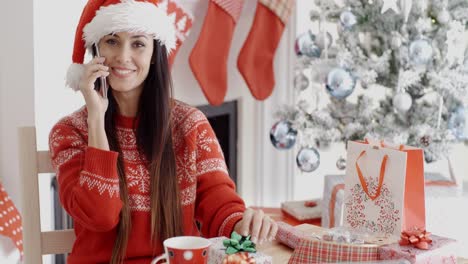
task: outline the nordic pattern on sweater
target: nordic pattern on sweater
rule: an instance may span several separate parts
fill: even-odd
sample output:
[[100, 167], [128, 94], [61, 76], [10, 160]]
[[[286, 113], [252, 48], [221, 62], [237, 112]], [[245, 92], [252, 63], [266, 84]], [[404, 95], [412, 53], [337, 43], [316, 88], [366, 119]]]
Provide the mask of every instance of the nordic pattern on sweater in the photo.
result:
[[[119, 194], [119, 181], [117, 171], [117, 158], [120, 153], [88, 147], [87, 112], [85, 106], [76, 112], [60, 120], [53, 128], [50, 134], [49, 145], [53, 165], [57, 172], [60, 199], [63, 206], [75, 221], [75, 231], [77, 238], [69, 258], [69, 263], [96, 263], [108, 261], [116, 235], [116, 229], [122, 204]], [[212, 129], [203, 113], [196, 109], [176, 100], [172, 112], [174, 150], [176, 155], [176, 172], [180, 190], [180, 198], [183, 210], [185, 235], [199, 235], [195, 221], [202, 223], [201, 234], [206, 237], [229, 236], [235, 223], [240, 220], [245, 209], [244, 202], [235, 194], [234, 184], [229, 177], [221, 148]], [[153, 249], [150, 245], [150, 178], [148, 168], [149, 163], [137, 150], [135, 131], [133, 127], [134, 119], [121, 116], [117, 116], [117, 136], [123, 157], [127, 183], [129, 191], [129, 205], [131, 210], [132, 228], [127, 253], [128, 260], [142, 260], [135, 263], [148, 263], [153, 254]], [[157, 246], [154, 256], [163, 253], [162, 247]]]

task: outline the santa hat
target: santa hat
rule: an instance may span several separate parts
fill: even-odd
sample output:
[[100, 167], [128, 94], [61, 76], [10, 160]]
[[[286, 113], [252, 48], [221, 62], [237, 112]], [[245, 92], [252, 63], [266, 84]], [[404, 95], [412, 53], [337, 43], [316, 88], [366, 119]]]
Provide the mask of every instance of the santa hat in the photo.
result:
[[84, 69], [83, 63], [86, 49], [91, 50], [94, 44], [97, 44], [103, 36], [119, 32], [135, 32], [153, 35], [155, 40], [157, 40], [166, 47], [169, 56], [171, 51], [176, 48], [176, 42], [175, 13], [168, 16], [167, 9], [167, 1], [155, 0], [89, 0], [82, 13], [76, 32], [72, 59], [73, 63], [68, 70], [66, 78], [66, 84], [74, 90], [79, 90], [79, 82]]

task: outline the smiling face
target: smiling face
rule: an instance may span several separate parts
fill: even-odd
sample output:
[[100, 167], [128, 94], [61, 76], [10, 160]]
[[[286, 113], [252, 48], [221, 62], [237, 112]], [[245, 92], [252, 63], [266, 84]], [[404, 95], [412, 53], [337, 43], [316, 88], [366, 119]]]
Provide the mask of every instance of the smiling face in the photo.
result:
[[109, 71], [108, 82], [113, 90], [118, 93], [135, 93], [140, 94], [143, 88], [144, 82], [148, 75], [149, 70], [153, 53], [153, 39], [150, 35], [135, 33], [121, 32], [111, 35], [107, 35], [102, 38], [99, 43], [99, 47], [100, 55], [106, 58], [105, 65], [109, 67]]

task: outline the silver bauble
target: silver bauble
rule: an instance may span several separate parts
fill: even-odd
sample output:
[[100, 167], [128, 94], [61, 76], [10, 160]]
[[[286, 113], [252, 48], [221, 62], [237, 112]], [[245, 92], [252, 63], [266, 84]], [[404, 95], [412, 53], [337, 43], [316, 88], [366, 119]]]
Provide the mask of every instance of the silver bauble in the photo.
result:
[[341, 68], [334, 68], [328, 73], [326, 83], [326, 90], [334, 97], [338, 99], [343, 99], [350, 95], [354, 91], [356, 84], [356, 82], [352, 75], [347, 71]]
[[297, 155], [296, 160], [297, 165], [301, 171], [306, 172], [311, 172], [315, 170], [319, 167], [320, 163], [320, 155], [318, 151], [314, 148], [310, 147], [303, 147], [305, 148], [301, 148]]
[[284, 120], [281, 120], [274, 124], [270, 131], [270, 139], [274, 147], [281, 150], [285, 150], [289, 149], [293, 147], [296, 141], [297, 136], [297, 132], [296, 130], [292, 128], [292, 124], [288, 121]]
[[342, 26], [346, 29], [351, 29], [357, 22], [356, 16], [350, 11], [343, 11], [340, 15], [340, 21]]
[[409, 50], [409, 54], [411, 62], [416, 65], [425, 65], [431, 61], [433, 54], [433, 49], [430, 42], [428, 40], [424, 39], [420, 39], [413, 41], [410, 45]]
[[295, 51], [297, 55], [304, 55], [311, 58], [319, 58], [321, 54], [322, 50], [317, 44], [316, 36], [310, 31], [310, 30], [306, 32], [301, 34], [296, 38], [295, 45]]
[[441, 24], [446, 25], [450, 21], [451, 17], [449, 12], [445, 9], [444, 9], [438, 13], [437, 17], [437, 21]]
[[300, 90], [298, 91], [303, 91], [308, 88], [310, 82], [306, 75], [301, 72], [301, 73], [296, 75], [294, 79], [294, 85], [295, 89]]
[[468, 115], [468, 109], [465, 108], [461, 106], [459, 106], [452, 112], [450, 114], [448, 121], [448, 128], [454, 135], [457, 139], [462, 140], [468, 139], [468, 123], [467, 125], [468, 119], [467, 121]]
[[343, 170], [346, 169], [346, 159], [345, 159], [342, 157], [341, 157], [337, 160], [336, 165], [336, 166], [339, 170]]
[[393, 106], [397, 112], [401, 113], [405, 113], [411, 108], [412, 104], [412, 98], [410, 94], [404, 91], [400, 92], [399, 92], [394, 96], [392, 101], [393, 105]]

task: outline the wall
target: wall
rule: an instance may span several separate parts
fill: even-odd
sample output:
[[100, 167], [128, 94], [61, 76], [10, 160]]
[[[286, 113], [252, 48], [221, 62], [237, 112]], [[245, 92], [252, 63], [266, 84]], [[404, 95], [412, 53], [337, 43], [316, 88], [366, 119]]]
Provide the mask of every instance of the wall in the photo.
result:
[[21, 184], [18, 175], [17, 127], [29, 125], [34, 125], [34, 88], [33, 41], [33, 17], [32, 0], [26, 0], [19, 2], [7, 2], [1, 4], [0, 13], [0, 35], [3, 39], [0, 43], [0, 149], [0, 176], [6, 189], [17, 206], [21, 208], [21, 199], [19, 191]]
[[[21, 183], [18, 173], [18, 147], [17, 128], [20, 126], [27, 126], [34, 125], [34, 92], [33, 43], [33, 15], [32, 0], [26, 0], [22, 1], [8, 1], [0, 3], [0, 34], [1, 38], [0, 45], [0, 155], [0, 178], [2, 183], [17, 207], [21, 210], [22, 206], [22, 201], [20, 192], [21, 188]], [[0, 262], [4, 263], [13, 259], [17, 256], [16, 251], [9, 251], [10, 247], [7, 247], [5, 253], [0, 247]]]

